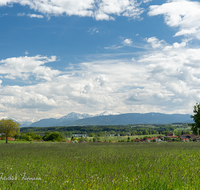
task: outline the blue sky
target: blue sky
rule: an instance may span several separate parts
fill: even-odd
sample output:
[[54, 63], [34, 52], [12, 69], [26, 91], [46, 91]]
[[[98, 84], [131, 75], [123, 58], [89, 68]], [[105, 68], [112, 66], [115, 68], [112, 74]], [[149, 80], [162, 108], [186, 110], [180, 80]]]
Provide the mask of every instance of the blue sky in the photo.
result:
[[44, 118], [60, 117], [72, 112], [96, 114], [106, 111], [110, 113], [129, 113], [133, 112], [142, 113], [152, 112], [171, 113], [192, 113], [193, 104], [200, 101], [200, 13], [200, 1], [180, 0], [89, 0], [82, 1], [78, 0], [0, 0], [0, 22], [1, 26], [0, 37], [0, 117], [4, 118], [8, 117], [21, 121], [27, 120], [34, 121]]

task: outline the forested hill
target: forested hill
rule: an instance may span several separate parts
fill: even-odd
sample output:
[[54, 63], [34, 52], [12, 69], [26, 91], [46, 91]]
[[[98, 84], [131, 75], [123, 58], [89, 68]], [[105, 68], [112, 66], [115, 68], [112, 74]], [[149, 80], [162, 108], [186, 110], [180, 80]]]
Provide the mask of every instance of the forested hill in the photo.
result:
[[158, 124], [150, 125], [152, 124], [136, 125], [111, 125], [107, 126], [103, 125], [94, 126], [76, 126], [64, 127], [60, 126], [56, 127], [27, 127], [21, 128], [20, 132], [23, 133], [33, 132], [42, 135], [40, 134], [45, 134], [45, 132], [54, 132], [52, 131], [62, 132], [69, 136], [73, 134], [88, 134], [93, 133], [101, 135], [117, 134], [124, 135], [136, 135], [159, 134], [163, 134], [171, 132], [174, 130], [178, 130], [179, 132], [184, 131], [190, 129], [187, 124], [183, 124], [178, 123], [180, 124]]

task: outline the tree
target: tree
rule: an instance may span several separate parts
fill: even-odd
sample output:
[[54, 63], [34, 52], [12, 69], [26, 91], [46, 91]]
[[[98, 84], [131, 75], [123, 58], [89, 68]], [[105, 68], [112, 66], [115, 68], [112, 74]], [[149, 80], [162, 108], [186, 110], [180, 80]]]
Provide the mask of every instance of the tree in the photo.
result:
[[6, 139], [6, 143], [8, 143], [8, 137], [10, 137], [15, 136], [18, 132], [19, 134], [20, 128], [20, 123], [13, 121], [15, 120], [9, 119], [1, 119], [0, 122], [0, 131], [1, 135], [5, 137]]
[[45, 133], [45, 136], [43, 138], [44, 141], [61, 141], [61, 138], [60, 133], [55, 131], [56, 132]]
[[89, 137], [95, 137], [95, 135], [92, 131], [89, 135]]
[[187, 125], [191, 126], [192, 131], [196, 134], [199, 134], [200, 126], [200, 103], [196, 103], [196, 104], [193, 109], [193, 111], [194, 115], [189, 116], [192, 118], [193, 118], [194, 123], [191, 123]]

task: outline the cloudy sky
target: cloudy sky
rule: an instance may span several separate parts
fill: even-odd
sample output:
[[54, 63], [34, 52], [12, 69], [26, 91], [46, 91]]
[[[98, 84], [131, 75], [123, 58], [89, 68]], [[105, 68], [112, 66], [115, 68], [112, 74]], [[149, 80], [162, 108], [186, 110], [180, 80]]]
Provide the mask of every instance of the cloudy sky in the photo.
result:
[[187, 113], [192, 114], [193, 105], [200, 100], [200, 0], [193, 1], [187, 0], [56, 0], [0, 0], [0, 114], [1, 118], [9, 117], [18, 120], [30, 120], [35, 121], [43, 118], [60, 117], [72, 112], [96, 114], [106, 111], [114, 113], [145, 113], [150, 112], [173, 113]]

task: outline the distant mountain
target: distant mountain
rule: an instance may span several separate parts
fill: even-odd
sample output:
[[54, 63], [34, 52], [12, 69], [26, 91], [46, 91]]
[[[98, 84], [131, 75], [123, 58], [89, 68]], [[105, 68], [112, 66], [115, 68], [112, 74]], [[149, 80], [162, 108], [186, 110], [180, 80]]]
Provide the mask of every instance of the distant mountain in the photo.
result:
[[15, 120], [17, 122], [21, 124], [20, 127], [27, 127], [31, 125], [33, 123], [31, 121], [27, 121]]
[[117, 115], [122, 114], [118, 112], [116, 113], [111, 112], [107, 111], [105, 111], [101, 113], [93, 116], [94, 117], [100, 116], [111, 115]]
[[101, 114], [94, 116], [87, 114], [83, 114], [72, 112], [67, 115], [62, 117], [59, 119], [51, 118], [47, 119], [43, 119], [39, 121], [35, 122], [30, 125], [30, 127], [41, 127], [62, 126], [76, 126], [97, 125], [114, 125], [135, 124], [161, 124], [180, 123], [189, 123], [193, 122], [189, 114], [173, 114], [151, 113], [147, 113], [143, 114], [137, 113], [132, 113], [122, 114], [116, 113], [115, 115], [108, 112], [104, 112]]
[[65, 126], [74, 121], [82, 119], [89, 117], [93, 117], [91, 115], [87, 114], [83, 114], [72, 112], [68, 114], [69, 115], [64, 116], [59, 119], [51, 118], [47, 119], [43, 119], [38, 121], [31, 124], [30, 127], [42, 127], [59, 126]]
[[148, 113], [144, 114], [136, 113], [130, 113], [126, 114], [114, 115], [100, 116], [88, 118], [83, 119], [75, 121], [69, 124], [71, 126], [76, 126], [95, 125], [115, 125], [134, 124], [161, 124], [180, 123], [189, 123], [193, 122], [189, 114], [172, 114], [152, 113]]

